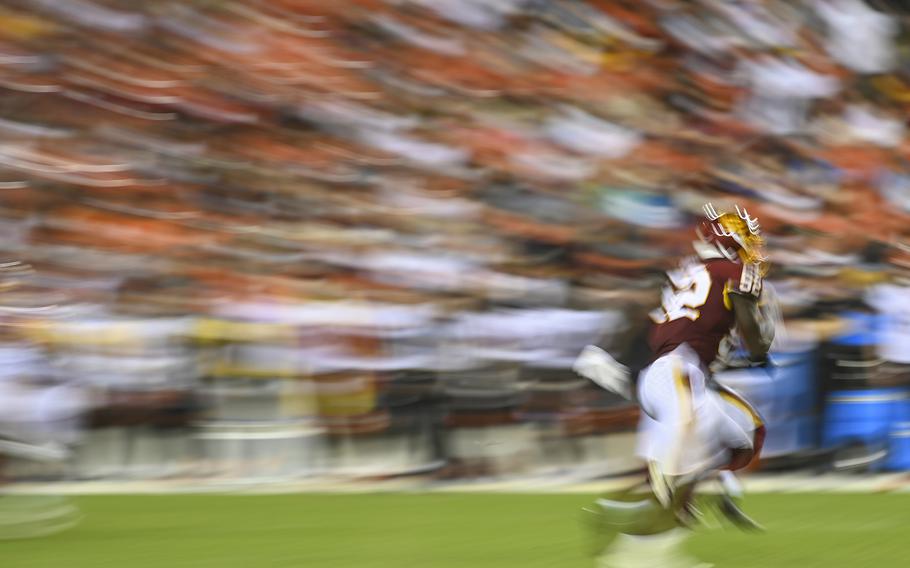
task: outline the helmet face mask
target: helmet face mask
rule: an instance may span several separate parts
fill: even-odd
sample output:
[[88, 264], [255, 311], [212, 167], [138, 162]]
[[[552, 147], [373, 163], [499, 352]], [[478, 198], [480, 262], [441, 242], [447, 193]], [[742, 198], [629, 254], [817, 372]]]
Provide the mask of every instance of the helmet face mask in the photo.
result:
[[712, 204], [708, 203], [704, 207], [707, 219], [696, 231], [701, 240], [715, 245], [722, 254], [731, 260], [737, 259], [744, 263], [755, 263], [762, 264], [766, 263], [766, 258], [763, 252], [764, 241], [760, 233], [760, 227], [757, 219], [750, 216], [747, 211], [736, 206], [736, 213], [727, 212], [723, 213], [718, 213]]
[[734, 240], [738, 246], [737, 252], [741, 261], [745, 263], [758, 263], [764, 261], [765, 259], [762, 249], [764, 241], [760, 234], [751, 232], [746, 222], [735, 214], [729, 213], [725, 213], [716, 221], [729, 235]]

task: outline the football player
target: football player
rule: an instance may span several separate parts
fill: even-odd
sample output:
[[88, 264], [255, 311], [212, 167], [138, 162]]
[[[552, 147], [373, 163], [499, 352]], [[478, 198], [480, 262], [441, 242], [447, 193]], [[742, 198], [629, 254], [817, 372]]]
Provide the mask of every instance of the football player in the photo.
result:
[[[660, 526], [686, 525], [693, 521], [692, 495], [696, 483], [714, 472], [740, 470], [752, 462], [760, 452], [766, 431], [762, 418], [743, 398], [713, 381], [709, 367], [718, 357], [722, 343], [728, 347], [735, 336], [746, 353], [745, 366], [766, 366], [774, 332], [773, 319], [762, 316], [763, 278], [767, 271], [758, 221], [737, 206], [734, 212], [718, 213], [710, 203], [703, 207], [707, 218], [697, 226], [694, 253], [668, 274], [668, 285], [662, 290], [661, 305], [649, 314], [654, 324], [648, 337], [654, 360], [640, 374], [636, 392], [642, 415], [639, 431], [638, 454], [647, 462], [654, 507], [644, 502], [632, 506], [605, 499], [597, 501], [605, 514], [622, 519], [612, 523], [615, 529], [626, 534], [648, 534]], [[598, 347], [588, 346], [574, 365], [576, 371], [610, 390], [632, 399], [633, 390], [627, 369]], [[731, 500], [724, 501], [720, 509], [738, 524], [752, 524]], [[729, 492], [738, 493], [734, 477], [725, 473], [721, 478]]]

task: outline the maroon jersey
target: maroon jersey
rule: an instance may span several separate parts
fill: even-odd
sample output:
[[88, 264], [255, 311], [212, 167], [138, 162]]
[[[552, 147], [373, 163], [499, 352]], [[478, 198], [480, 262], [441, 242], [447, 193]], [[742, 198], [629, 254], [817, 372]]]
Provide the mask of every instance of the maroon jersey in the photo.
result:
[[669, 284], [662, 292], [662, 305], [650, 313], [654, 324], [649, 337], [649, 344], [655, 358], [670, 352], [683, 343], [687, 344], [695, 351], [706, 366], [716, 358], [719, 345], [732, 328], [735, 322], [729, 294], [736, 293], [758, 298], [761, 292], [762, 283], [759, 268], [756, 264], [743, 264], [722, 258], [701, 259], [696, 257], [683, 262], [680, 268], [668, 273]]

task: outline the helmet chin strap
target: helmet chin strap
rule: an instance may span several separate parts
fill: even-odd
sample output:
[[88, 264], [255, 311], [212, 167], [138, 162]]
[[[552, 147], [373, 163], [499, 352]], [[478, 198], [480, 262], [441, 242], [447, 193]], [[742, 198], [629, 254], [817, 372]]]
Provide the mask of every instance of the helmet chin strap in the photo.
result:
[[735, 249], [729, 249], [724, 247], [719, 243], [715, 243], [718, 250], [723, 256], [729, 260], [734, 261], [739, 261], [740, 259], [738, 254]]

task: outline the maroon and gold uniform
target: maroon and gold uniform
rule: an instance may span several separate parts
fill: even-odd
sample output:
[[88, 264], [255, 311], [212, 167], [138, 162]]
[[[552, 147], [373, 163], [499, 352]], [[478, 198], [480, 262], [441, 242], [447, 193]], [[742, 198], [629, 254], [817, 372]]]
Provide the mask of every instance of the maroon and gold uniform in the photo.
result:
[[[695, 230], [699, 240], [692, 242], [697, 255], [683, 261], [679, 268], [668, 273], [669, 284], [663, 289], [661, 305], [650, 314], [654, 323], [648, 342], [655, 359], [640, 373], [634, 390], [642, 411], [636, 453], [648, 466], [649, 482], [655, 499], [665, 509], [679, 513], [696, 487], [694, 480], [712, 470], [744, 468], [760, 454], [765, 432], [764, 421], [744, 399], [711, 379], [709, 365], [717, 358], [719, 347], [735, 328], [749, 355], [749, 363], [766, 364], [774, 328], [762, 324], [758, 301], [763, 294], [762, 276], [766, 266], [757, 220], [737, 206], [736, 213], [718, 213], [710, 203], [703, 208], [707, 219]], [[610, 390], [631, 399], [628, 370], [596, 347], [588, 346], [573, 368]], [[631, 526], [626, 508], [620, 512], [625, 526]]]
[[655, 359], [672, 351], [684, 343], [693, 349], [706, 367], [716, 358], [720, 343], [730, 332], [735, 323], [729, 294], [734, 293], [759, 298], [762, 287], [761, 272], [757, 264], [736, 262], [723, 258], [711, 258], [703, 259], [698, 257], [685, 261], [680, 268], [668, 273], [669, 285], [663, 290], [662, 305], [650, 314], [654, 324], [649, 337], [649, 343]]

